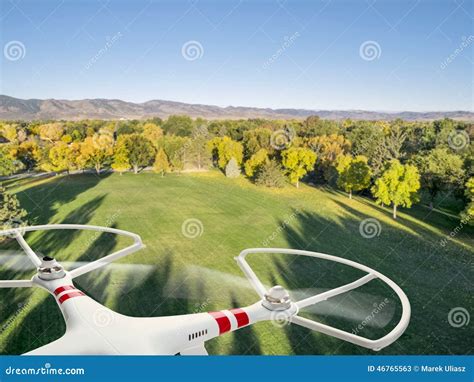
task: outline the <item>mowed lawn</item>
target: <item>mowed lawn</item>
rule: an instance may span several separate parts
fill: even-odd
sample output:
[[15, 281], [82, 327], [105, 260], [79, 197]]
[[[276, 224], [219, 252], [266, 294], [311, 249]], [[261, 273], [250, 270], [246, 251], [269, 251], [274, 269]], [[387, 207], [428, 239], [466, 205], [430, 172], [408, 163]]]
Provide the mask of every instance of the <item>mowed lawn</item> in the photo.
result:
[[[329, 189], [304, 185], [298, 190], [290, 186], [280, 190], [270, 190], [255, 186], [245, 179], [228, 179], [218, 172], [205, 173], [159, 176], [151, 173], [115, 175], [78, 175], [9, 182], [6, 186], [18, 196], [24, 208], [28, 210], [30, 224], [70, 223], [112, 226], [140, 234], [147, 248], [120, 261], [114, 265], [76, 279], [77, 286], [97, 300], [120, 313], [135, 316], [153, 316], [183, 314], [223, 309], [251, 304], [258, 299], [233, 259], [245, 248], [266, 246], [312, 250], [352, 259], [376, 269], [392, 279], [404, 289], [411, 302], [412, 318], [406, 333], [394, 344], [378, 354], [471, 354], [472, 324], [455, 328], [448, 321], [450, 310], [463, 307], [472, 313], [473, 299], [472, 281], [473, 229], [465, 226], [443, 246], [439, 243], [461, 224], [454, 215], [417, 206], [409, 210], [401, 209], [399, 219], [394, 221], [389, 210], [375, 205], [370, 199], [359, 197], [349, 200], [345, 194]], [[40, 289], [0, 290], [0, 353], [19, 354], [45, 344], [61, 336], [65, 327], [54, 299]], [[374, 354], [369, 350], [296, 326], [264, 322], [208, 342], [207, 347], [211, 354]], [[304, 258], [262, 255], [248, 258], [262, 280], [269, 285], [280, 283], [292, 289], [324, 290], [352, 281], [362, 274], [327, 262]], [[314, 318], [350, 331], [357, 327], [386, 296], [390, 305], [380, 315], [385, 327], [363, 324], [358, 334], [372, 338], [390, 330], [399, 318], [400, 310], [396, 298], [379, 282], [375, 281], [310, 314]], [[100, 257], [127, 243], [108, 235], [62, 233], [30, 234], [27, 239], [34, 248], [63, 262], [89, 261]], [[16, 256], [0, 262], [0, 279], [31, 277], [32, 271], [23, 271]], [[365, 238], [360, 232], [361, 222], [369, 218], [376, 219], [381, 228], [373, 238]], [[3, 247], [2, 256], [15, 254], [11, 243]]]

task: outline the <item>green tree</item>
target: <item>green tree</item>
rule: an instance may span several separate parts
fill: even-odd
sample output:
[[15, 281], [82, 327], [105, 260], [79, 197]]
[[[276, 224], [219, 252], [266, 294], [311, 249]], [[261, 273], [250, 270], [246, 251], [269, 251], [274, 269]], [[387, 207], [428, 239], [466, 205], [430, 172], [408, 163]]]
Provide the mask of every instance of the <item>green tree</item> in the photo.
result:
[[15, 163], [10, 151], [6, 146], [2, 145], [0, 145], [0, 176], [8, 176], [12, 174], [16, 171], [16, 168]]
[[232, 178], [236, 178], [240, 176], [240, 169], [236, 159], [232, 157], [228, 162], [225, 168], [225, 171], [226, 177]]
[[11, 142], [16, 142], [17, 140], [18, 135], [17, 134], [18, 126], [14, 124], [10, 124], [6, 123], [7, 124], [1, 124], [0, 127], [0, 137], [2, 137], [8, 141]]
[[252, 178], [255, 174], [257, 172], [258, 168], [265, 164], [268, 160], [268, 154], [267, 150], [262, 148], [254, 154], [246, 161], [244, 166], [247, 177]]
[[157, 125], [153, 123], [149, 122], [148, 122], [143, 125], [143, 136], [146, 138], [156, 147], [160, 138], [163, 136], [163, 130]]
[[267, 128], [256, 128], [244, 132], [242, 142], [244, 146], [245, 150], [245, 158], [249, 158], [260, 150], [264, 149], [268, 152], [272, 151], [271, 142], [272, 131]]
[[129, 158], [129, 153], [124, 139], [120, 136], [114, 149], [113, 161], [111, 165], [112, 169], [119, 172], [121, 176], [125, 171], [129, 170], [131, 166]]
[[258, 185], [269, 187], [280, 188], [284, 187], [286, 182], [282, 170], [281, 166], [274, 160], [268, 160], [257, 170], [255, 182]]
[[411, 207], [413, 203], [418, 200], [417, 192], [420, 187], [420, 176], [416, 167], [412, 165], [403, 165], [397, 160], [392, 160], [386, 170], [382, 173], [381, 177], [376, 180], [374, 185], [371, 190], [378, 204], [393, 205], [393, 218], [397, 219], [397, 210], [398, 206], [407, 207]]
[[193, 121], [190, 117], [182, 115], [171, 115], [166, 121], [162, 126], [162, 127], [166, 134], [175, 135], [184, 137], [192, 135], [193, 125]]
[[41, 147], [34, 141], [26, 141], [21, 143], [18, 147], [17, 156], [18, 160], [20, 160], [28, 171], [34, 169], [37, 165], [41, 157]]
[[334, 171], [333, 171], [336, 160], [340, 155], [349, 151], [351, 147], [350, 142], [342, 135], [333, 134], [329, 135], [323, 135], [314, 137], [307, 139], [307, 144], [315, 153], [317, 157], [317, 161], [316, 165], [322, 172], [324, 179], [328, 182], [330, 182], [334, 176]]
[[106, 164], [110, 163], [113, 153], [113, 139], [111, 135], [107, 134], [99, 134], [97, 133], [92, 136], [85, 138], [81, 144], [80, 151], [80, 161], [89, 165], [93, 166], [99, 175], [101, 170]]
[[60, 140], [64, 133], [64, 125], [58, 122], [52, 122], [54, 123], [49, 123], [39, 126], [39, 134], [41, 139], [47, 141], [51, 143], [53, 143]]
[[291, 183], [295, 184], [298, 189], [299, 187], [299, 180], [310, 171], [313, 169], [315, 162], [317, 158], [316, 154], [312, 151], [308, 149], [299, 147], [298, 148], [292, 147], [282, 152], [282, 163], [288, 174]]
[[[21, 208], [20, 204], [16, 196], [13, 194], [8, 193], [4, 187], [0, 187], [0, 224], [3, 230], [13, 228], [20, 226], [26, 225], [25, 216], [26, 218], [27, 214], [25, 210]], [[0, 237], [0, 241], [3, 239]]]
[[218, 167], [224, 170], [227, 164], [231, 158], [235, 159], [238, 165], [242, 164], [243, 156], [243, 147], [241, 143], [233, 140], [226, 136], [222, 137], [217, 137], [208, 142], [209, 149], [213, 153], [213, 157], [217, 159]]
[[430, 197], [430, 208], [433, 208], [433, 202], [440, 191], [450, 191], [462, 187], [464, 177], [463, 160], [460, 156], [451, 152], [446, 148], [435, 148], [427, 154], [420, 154], [414, 158], [414, 162], [420, 171], [422, 188], [428, 190]]
[[170, 171], [170, 167], [169, 163], [168, 158], [163, 148], [160, 148], [155, 158], [155, 160], [153, 168], [156, 173], [160, 173], [163, 178], [164, 174]]
[[155, 151], [151, 142], [146, 138], [139, 134], [132, 134], [126, 136], [124, 140], [128, 153], [129, 161], [133, 168], [135, 174], [137, 174], [140, 167], [144, 167], [149, 165], [154, 156]]
[[206, 126], [203, 125], [193, 128], [192, 138], [189, 143], [187, 151], [188, 153], [188, 161], [192, 163], [196, 167], [200, 170], [210, 164], [211, 159], [209, 151], [207, 147], [208, 137], [209, 134]]
[[68, 145], [62, 141], [57, 141], [49, 151], [48, 155], [49, 159], [50, 167], [50, 171], [59, 172], [72, 170], [74, 167], [74, 159], [71, 155], [71, 152]]
[[360, 191], [369, 187], [371, 178], [371, 170], [367, 163], [368, 161], [366, 157], [361, 155], [354, 158], [350, 157], [348, 162], [347, 157], [349, 156], [342, 156], [340, 163], [336, 166], [339, 176], [337, 182], [338, 187], [342, 188], [344, 191], [349, 193], [349, 198], [352, 199], [352, 191]]
[[189, 149], [190, 143], [189, 138], [185, 137], [175, 136], [165, 136], [159, 140], [158, 147], [163, 149], [167, 155], [168, 159], [173, 171], [179, 172], [184, 168], [186, 161], [186, 157]]

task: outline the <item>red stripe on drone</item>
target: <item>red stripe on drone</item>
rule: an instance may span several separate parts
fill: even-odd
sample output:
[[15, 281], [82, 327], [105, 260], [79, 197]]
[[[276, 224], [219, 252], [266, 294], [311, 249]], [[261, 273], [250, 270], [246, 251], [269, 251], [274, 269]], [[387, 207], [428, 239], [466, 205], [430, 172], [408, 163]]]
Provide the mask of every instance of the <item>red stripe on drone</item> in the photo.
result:
[[61, 286], [55, 289], [53, 293], [57, 296], [58, 295], [63, 292], [67, 290], [73, 290], [77, 289], [73, 286], [71, 285], [67, 285], [65, 286]]
[[67, 300], [71, 298], [82, 296], [85, 294], [79, 291], [74, 291], [76, 292], [70, 292], [65, 294], [60, 297], [59, 298], [58, 300], [61, 305], [63, 303]]
[[249, 324], [249, 317], [246, 312], [243, 309], [237, 308], [233, 309], [230, 309], [230, 311], [235, 317], [237, 321], [238, 327], [239, 328], [241, 327]]
[[216, 321], [219, 327], [219, 335], [220, 335], [227, 332], [231, 330], [231, 323], [228, 317], [223, 313], [219, 311], [220, 312], [209, 312], [209, 313]]

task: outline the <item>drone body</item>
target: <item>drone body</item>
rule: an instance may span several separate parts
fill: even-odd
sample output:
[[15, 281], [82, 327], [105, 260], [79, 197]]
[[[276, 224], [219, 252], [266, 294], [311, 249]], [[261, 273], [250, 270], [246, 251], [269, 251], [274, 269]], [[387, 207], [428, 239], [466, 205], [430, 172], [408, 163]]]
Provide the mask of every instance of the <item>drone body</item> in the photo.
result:
[[[73, 225], [48, 225], [7, 230], [0, 233], [0, 235], [13, 235], [37, 268], [38, 272], [31, 280], [0, 280], [0, 287], [27, 287], [38, 286], [48, 291], [55, 299], [66, 323], [66, 333], [59, 339], [25, 354], [30, 355], [74, 355], [79, 354], [100, 355], [116, 355], [120, 354], [139, 355], [206, 355], [205, 342], [216, 337], [261, 321], [285, 320], [373, 350], [378, 350], [392, 343], [402, 335], [408, 325], [410, 317], [410, 306], [406, 295], [392, 280], [372, 269], [349, 260], [323, 254], [305, 251], [282, 249], [249, 249], [242, 252], [236, 259], [238, 264], [260, 297], [259, 301], [247, 307], [212, 312], [150, 318], [139, 318], [126, 316], [115, 312], [102, 305], [86, 295], [74, 286], [73, 279], [138, 250], [144, 247], [139, 236], [129, 232], [104, 227]], [[297, 315], [300, 309], [326, 300], [364, 285], [376, 278], [380, 279], [395, 291], [401, 302], [403, 309], [400, 321], [392, 331], [378, 340], [371, 340]], [[275, 286], [267, 290], [263, 285], [245, 260], [247, 254], [278, 253], [307, 256], [339, 262], [367, 272], [366, 275], [352, 282], [298, 301], [292, 301], [287, 291], [280, 286]], [[25, 232], [52, 229], [78, 229], [112, 233], [133, 238], [135, 244], [68, 272], [51, 257], [39, 258], [22, 237]]]
[[[70, 277], [67, 273], [64, 277], [54, 280], [43, 280], [35, 275], [33, 282], [48, 291], [55, 299], [65, 319], [67, 330], [65, 335], [58, 340], [25, 354], [34, 355], [59, 354], [116, 354], [150, 355], [154, 354], [167, 355], [181, 354], [186, 355], [203, 355], [207, 353], [204, 347], [204, 342], [218, 336], [254, 323], [258, 321], [271, 319], [271, 311], [263, 307], [261, 303], [256, 303], [248, 307], [214, 312], [151, 318], [138, 318], [126, 316], [115, 312], [102, 305], [75, 288]], [[291, 308], [296, 310], [296, 305]]]

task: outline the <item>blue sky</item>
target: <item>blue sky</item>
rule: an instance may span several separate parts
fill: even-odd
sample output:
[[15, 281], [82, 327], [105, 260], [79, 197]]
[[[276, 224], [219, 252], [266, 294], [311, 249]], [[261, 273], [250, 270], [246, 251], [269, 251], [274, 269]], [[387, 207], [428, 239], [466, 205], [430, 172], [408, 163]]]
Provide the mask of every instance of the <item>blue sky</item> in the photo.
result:
[[473, 2], [468, 0], [444, 1], [372, 1], [227, 1], [75, 0], [0, 0], [2, 7], [0, 12], [1, 72], [0, 93], [21, 98], [57, 98], [61, 99], [114, 98], [138, 102], [159, 99], [206, 104], [281, 108], [398, 110], [473, 110]]

